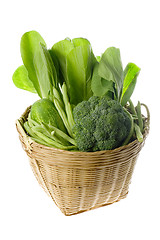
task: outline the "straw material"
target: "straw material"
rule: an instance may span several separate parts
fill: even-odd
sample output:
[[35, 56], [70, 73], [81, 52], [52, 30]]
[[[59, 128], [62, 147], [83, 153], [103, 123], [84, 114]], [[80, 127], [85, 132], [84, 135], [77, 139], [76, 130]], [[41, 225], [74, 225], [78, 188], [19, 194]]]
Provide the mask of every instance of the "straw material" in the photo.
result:
[[[113, 150], [94, 152], [73, 152], [47, 147], [34, 142], [26, 133], [23, 128], [22, 125], [27, 118], [30, 108], [28, 108], [19, 120], [16, 121], [17, 129], [19, 133], [20, 140], [24, 149], [29, 157], [30, 163], [34, 174], [39, 183], [65, 215], [70, 215], [93, 209], [119, 201], [127, 196], [130, 182], [137, 158], [145, 142], [140, 143], [136, 140], [125, 146]], [[145, 139], [150, 127], [147, 127], [144, 134]], [[146, 120], [146, 124], [149, 124], [149, 120]]]

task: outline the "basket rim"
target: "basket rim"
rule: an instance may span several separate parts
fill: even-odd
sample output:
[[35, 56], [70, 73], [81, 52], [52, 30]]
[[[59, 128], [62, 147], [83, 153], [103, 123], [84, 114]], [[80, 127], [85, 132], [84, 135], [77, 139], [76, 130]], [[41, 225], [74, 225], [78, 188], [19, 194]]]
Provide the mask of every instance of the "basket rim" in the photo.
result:
[[[139, 143], [137, 139], [136, 139], [128, 144], [123, 146], [121, 146], [111, 150], [106, 150], [91, 152], [74, 151], [70, 151], [56, 148], [46, 146], [38, 143], [31, 139], [31, 137], [27, 134], [22, 125], [26, 121], [26, 117], [27, 117], [31, 107], [30, 105], [21, 116], [20, 118], [16, 120], [16, 126], [18, 131], [27, 141], [30, 147], [31, 148], [35, 147], [34, 146], [48, 150], [53, 151], [58, 153], [58, 152], [62, 154], [63, 153], [70, 155], [77, 154], [75, 153], [85, 156], [96, 156], [100, 154], [102, 154], [101, 155], [109, 153], [108, 154], [114, 153], [118, 151], [119, 152], [126, 149], [131, 146]], [[143, 137], [144, 135], [144, 140], [142, 143], [142, 145], [145, 140], [145, 139], [149, 132], [150, 120], [150, 116], [147, 116], [146, 119], [146, 125], [145, 127]]]

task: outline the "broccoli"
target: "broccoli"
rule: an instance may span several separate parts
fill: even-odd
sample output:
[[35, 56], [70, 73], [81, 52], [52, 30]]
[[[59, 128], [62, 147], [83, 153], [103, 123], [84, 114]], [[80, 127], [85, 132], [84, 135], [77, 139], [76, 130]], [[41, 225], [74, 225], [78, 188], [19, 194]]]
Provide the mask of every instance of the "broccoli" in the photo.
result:
[[78, 147], [80, 151], [90, 151], [109, 150], [113, 149], [122, 145], [127, 144], [131, 137], [133, 132], [133, 121], [131, 115], [122, 107], [120, 103], [114, 100], [108, 100], [107, 96], [100, 97], [96, 96], [92, 96], [88, 101], [83, 101], [76, 106], [73, 110], [73, 114], [75, 123], [72, 130]]

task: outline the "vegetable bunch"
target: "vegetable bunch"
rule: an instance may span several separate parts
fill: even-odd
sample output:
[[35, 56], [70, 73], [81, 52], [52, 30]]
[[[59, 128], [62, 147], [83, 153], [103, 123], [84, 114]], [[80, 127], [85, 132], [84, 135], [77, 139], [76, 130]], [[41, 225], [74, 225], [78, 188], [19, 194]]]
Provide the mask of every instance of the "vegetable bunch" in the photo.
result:
[[[66, 39], [54, 44], [51, 49], [47, 49], [47, 45], [39, 33], [35, 31], [31, 31], [24, 34], [21, 39], [20, 48], [23, 65], [17, 68], [12, 77], [14, 84], [19, 88], [38, 94], [41, 99], [33, 104], [27, 120], [23, 125], [26, 131], [34, 141], [47, 146], [68, 150], [94, 151], [108, 149], [113, 149], [121, 144], [126, 144], [130, 141], [136, 138], [141, 142], [143, 141], [144, 123], [144, 119], [141, 113], [141, 105], [139, 101], [135, 108], [130, 98], [135, 87], [140, 68], [133, 63], [129, 63], [123, 71], [119, 48], [110, 47], [103, 53], [101, 57], [95, 57], [90, 42], [86, 39], [82, 38]], [[100, 109], [97, 116], [100, 118], [106, 113], [107, 123], [104, 116], [101, 122], [104, 132], [106, 133], [105, 138], [111, 139], [114, 145], [105, 145], [102, 140], [100, 144], [96, 139], [96, 147], [81, 148], [78, 143], [82, 142], [79, 136], [83, 137], [85, 143], [88, 136], [85, 134], [86, 128], [94, 129], [94, 119], [93, 115], [87, 119], [87, 127], [84, 127], [85, 118], [82, 118], [83, 112], [87, 111], [88, 102], [97, 98], [99, 102], [94, 102], [94, 109]], [[121, 134], [122, 138], [119, 137], [120, 133], [120, 129], [116, 128], [117, 124], [121, 121]], [[100, 130], [96, 130], [96, 136], [102, 138]], [[78, 127], [78, 135], [76, 135], [77, 131], [75, 125], [81, 121], [80, 127]], [[127, 129], [122, 124], [126, 124], [125, 120], [128, 116]], [[113, 139], [111, 136], [114, 131], [117, 131]], [[117, 123], [113, 116], [117, 110], [116, 115]], [[91, 129], [90, 137], [95, 136]], [[104, 100], [103, 108], [99, 105]], [[75, 115], [79, 111], [79, 115]]]

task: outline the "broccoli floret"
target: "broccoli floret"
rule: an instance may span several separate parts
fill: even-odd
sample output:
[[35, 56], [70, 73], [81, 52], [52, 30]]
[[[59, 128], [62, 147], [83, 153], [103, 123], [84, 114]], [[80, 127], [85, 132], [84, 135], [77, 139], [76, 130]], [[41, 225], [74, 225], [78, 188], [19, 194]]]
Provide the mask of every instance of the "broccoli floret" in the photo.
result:
[[[90, 113], [90, 103], [87, 101], [83, 101], [77, 105], [74, 109], [74, 120], [77, 121], [81, 121], [88, 113], [89, 111]], [[82, 110], [83, 108], [83, 112]]]
[[99, 103], [99, 97], [97, 96], [94, 96], [90, 97], [91, 98], [87, 101], [89, 104], [89, 106], [91, 110], [95, 110], [95, 108]]
[[75, 122], [73, 129], [73, 133], [78, 147], [80, 151], [92, 151], [105, 150], [109, 150], [113, 149], [122, 145], [125, 140], [130, 134], [132, 127], [132, 120], [129, 114], [124, 109], [118, 101], [112, 100], [108, 100], [108, 98], [104, 96], [102, 97], [98, 97], [92, 96], [88, 101], [84, 101], [78, 104], [73, 110], [73, 114]]

